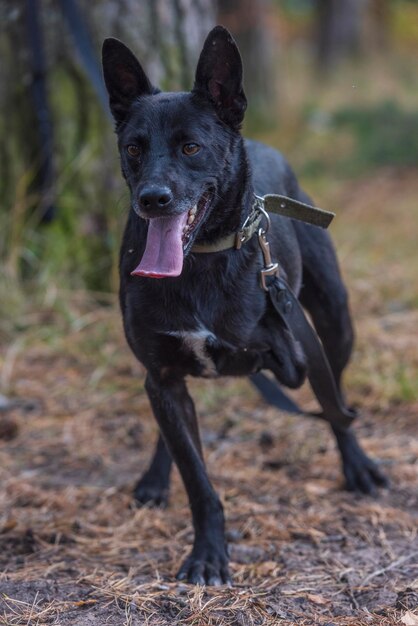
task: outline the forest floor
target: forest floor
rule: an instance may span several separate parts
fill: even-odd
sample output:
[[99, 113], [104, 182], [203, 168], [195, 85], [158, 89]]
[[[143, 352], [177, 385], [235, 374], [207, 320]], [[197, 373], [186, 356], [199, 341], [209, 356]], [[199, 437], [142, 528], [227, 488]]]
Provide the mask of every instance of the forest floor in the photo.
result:
[[[357, 333], [357, 347], [345, 380], [350, 400], [363, 408], [356, 428], [367, 451], [378, 460], [392, 483], [376, 500], [344, 492], [339, 460], [327, 426], [280, 413], [266, 406], [246, 380], [189, 381], [200, 416], [208, 471], [225, 507], [234, 587], [230, 588], [192, 587], [174, 580], [175, 571], [191, 546], [192, 530], [189, 511], [178, 473], [174, 473], [169, 507], [165, 510], [135, 509], [130, 494], [150, 457], [156, 430], [143, 389], [143, 370], [133, 360], [123, 338], [116, 298], [99, 306], [93, 294], [47, 292], [39, 308], [28, 306], [19, 318], [19, 332], [1, 334], [1, 388], [8, 398], [0, 412], [0, 624], [34, 626], [49, 625], [191, 625], [375, 625], [418, 624], [418, 295], [417, 266], [418, 180], [415, 170], [387, 170], [319, 192], [324, 208], [336, 208], [338, 217], [333, 229], [345, 278], [349, 286]], [[305, 406], [312, 406], [308, 388], [293, 394]]]

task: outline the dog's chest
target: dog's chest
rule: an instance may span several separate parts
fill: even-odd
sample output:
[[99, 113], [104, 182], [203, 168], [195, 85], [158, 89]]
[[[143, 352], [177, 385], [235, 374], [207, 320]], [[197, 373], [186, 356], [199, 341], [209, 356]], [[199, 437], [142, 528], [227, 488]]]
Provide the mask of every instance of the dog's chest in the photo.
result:
[[168, 331], [167, 334], [180, 340], [185, 350], [191, 353], [198, 362], [202, 369], [201, 375], [205, 377], [213, 377], [217, 376], [217, 370], [214, 362], [209, 353], [207, 346], [208, 341], [216, 341], [216, 336], [203, 325], [199, 325], [199, 327], [194, 330]]

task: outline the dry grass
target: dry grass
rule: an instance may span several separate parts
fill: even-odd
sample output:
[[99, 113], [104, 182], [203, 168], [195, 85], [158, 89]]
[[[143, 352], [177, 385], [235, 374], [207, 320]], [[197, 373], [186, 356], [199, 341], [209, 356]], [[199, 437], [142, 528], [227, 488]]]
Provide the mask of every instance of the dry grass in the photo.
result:
[[[186, 624], [192, 626], [277, 624], [396, 625], [408, 609], [417, 612], [418, 575], [417, 494], [418, 453], [416, 418], [418, 409], [417, 304], [415, 223], [418, 186], [415, 174], [387, 171], [370, 180], [332, 190], [323, 204], [341, 209], [334, 229], [357, 320], [358, 346], [347, 379], [351, 398], [364, 408], [364, 417], [358, 427], [367, 450], [383, 462], [394, 486], [377, 500], [358, 498], [340, 491], [341, 479], [335, 448], [324, 425], [284, 416], [262, 405], [257, 395], [245, 381], [190, 382], [200, 412], [209, 473], [225, 504], [232, 561], [234, 588], [191, 588], [172, 579], [193, 538], [188, 507], [178, 475], [174, 475], [170, 507], [165, 511], [133, 508], [131, 498], [132, 485], [145, 467], [156, 432], [142, 387], [143, 373], [130, 356], [123, 340], [116, 305], [98, 308], [93, 298], [73, 293], [65, 308], [54, 306], [63, 294], [52, 293], [36, 313], [30, 306], [20, 320], [24, 330], [0, 354], [2, 390], [17, 399], [15, 405], [0, 418], [18, 426], [18, 434], [0, 444], [0, 623], [5, 625]], [[297, 393], [301, 402], [311, 401], [307, 388]]]

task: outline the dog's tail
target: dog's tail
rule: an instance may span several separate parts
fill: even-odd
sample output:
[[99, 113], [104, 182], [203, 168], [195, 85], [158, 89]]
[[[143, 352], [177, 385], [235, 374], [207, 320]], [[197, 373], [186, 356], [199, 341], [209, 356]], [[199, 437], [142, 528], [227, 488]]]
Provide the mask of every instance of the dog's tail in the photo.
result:
[[253, 374], [249, 377], [252, 383], [258, 390], [263, 398], [266, 402], [282, 411], [289, 413], [298, 414], [300, 415], [304, 413], [297, 404], [283, 392], [280, 386], [261, 372], [257, 372], [259, 373]]

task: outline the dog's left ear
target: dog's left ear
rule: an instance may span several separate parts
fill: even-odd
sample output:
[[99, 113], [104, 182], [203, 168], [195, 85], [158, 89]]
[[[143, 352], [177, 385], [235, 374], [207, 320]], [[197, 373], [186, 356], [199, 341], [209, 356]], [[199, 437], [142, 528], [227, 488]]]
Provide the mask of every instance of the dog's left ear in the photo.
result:
[[208, 35], [199, 59], [197, 67], [193, 92], [208, 99], [215, 106], [218, 116], [226, 123], [235, 128], [239, 128], [243, 120], [247, 102], [242, 85], [242, 74], [243, 74], [241, 57], [237, 46], [228, 30], [221, 26], [217, 26]]

